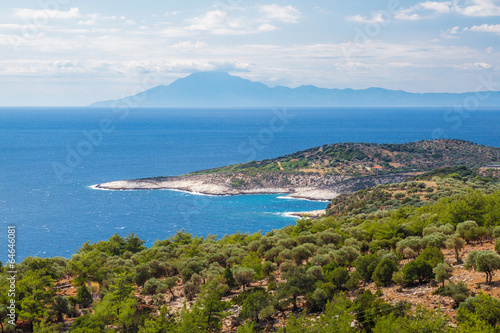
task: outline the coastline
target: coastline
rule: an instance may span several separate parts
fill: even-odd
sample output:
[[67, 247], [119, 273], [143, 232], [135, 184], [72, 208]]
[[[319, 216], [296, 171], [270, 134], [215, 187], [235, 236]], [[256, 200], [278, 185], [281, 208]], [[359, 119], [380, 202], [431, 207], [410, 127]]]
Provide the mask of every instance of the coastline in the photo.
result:
[[[185, 192], [196, 195], [219, 196], [226, 196], [260, 194], [280, 194], [282, 199], [295, 199], [328, 202], [342, 193], [349, 193], [361, 189], [383, 184], [402, 181], [412, 175], [403, 173], [370, 176], [357, 178], [343, 175], [301, 174], [276, 174], [272, 177], [256, 179], [237, 174], [227, 173], [222, 174], [209, 174], [146, 178], [131, 180], [122, 180], [93, 185], [92, 189], [107, 190], [171, 190]], [[235, 178], [242, 183], [235, 185]]]
[[156, 182], [140, 180], [124, 180], [92, 185], [88, 187], [95, 190], [114, 191], [158, 190], [167, 190], [187, 193], [192, 195], [213, 196], [230, 196], [260, 194], [281, 194], [280, 199], [307, 200], [311, 201], [328, 202], [340, 194], [334, 191], [325, 189], [317, 189], [310, 187], [290, 189], [280, 188], [257, 188], [241, 190], [234, 189], [214, 184], [201, 184], [195, 181], [191, 182], [187, 180], [179, 181], [183, 184], [173, 184], [162, 182]]
[[285, 216], [289, 217], [300, 218], [308, 218], [306, 217], [313, 218], [318, 218], [326, 214], [326, 210], [324, 209], [320, 210], [319, 210], [300, 212], [289, 212], [285, 213]]

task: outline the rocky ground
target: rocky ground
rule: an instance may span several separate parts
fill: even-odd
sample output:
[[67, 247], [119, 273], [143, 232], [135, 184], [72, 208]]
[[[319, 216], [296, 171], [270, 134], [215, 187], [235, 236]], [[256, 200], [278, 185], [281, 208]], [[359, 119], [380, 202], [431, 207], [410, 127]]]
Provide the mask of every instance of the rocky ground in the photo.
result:
[[403, 173], [372, 176], [355, 178], [342, 175], [325, 175], [318, 173], [306, 173], [302, 174], [286, 173], [277, 173], [265, 175], [247, 176], [239, 174], [219, 174], [193, 175], [171, 177], [163, 177], [116, 181], [95, 185], [93, 188], [107, 190], [149, 190], [166, 189], [186, 191], [196, 193], [210, 195], [270, 194], [283, 193], [295, 198], [314, 200], [330, 200], [341, 193], [349, 193], [361, 189], [372, 187], [383, 184], [403, 181], [414, 174]]

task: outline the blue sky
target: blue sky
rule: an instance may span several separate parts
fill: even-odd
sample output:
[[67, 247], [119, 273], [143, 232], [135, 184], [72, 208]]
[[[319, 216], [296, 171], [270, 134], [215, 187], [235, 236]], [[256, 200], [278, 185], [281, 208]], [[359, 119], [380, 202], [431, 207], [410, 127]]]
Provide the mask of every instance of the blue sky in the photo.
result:
[[293, 87], [310, 84], [327, 88], [355, 88], [379, 87], [417, 92], [460, 92], [492, 89], [500, 91], [500, 0], [407, 1], [403, 0], [327, 1], [280, 0], [270, 1], [220, 0], [207, 1], [67, 0], [18, 0], [0, 2], [0, 106], [69, 106], [88, 105], [95, 101], [121, 98], [160, 84], [168, 84], [176, 79], [197, 71], [220, 70], [273, 86], [284, 85]]

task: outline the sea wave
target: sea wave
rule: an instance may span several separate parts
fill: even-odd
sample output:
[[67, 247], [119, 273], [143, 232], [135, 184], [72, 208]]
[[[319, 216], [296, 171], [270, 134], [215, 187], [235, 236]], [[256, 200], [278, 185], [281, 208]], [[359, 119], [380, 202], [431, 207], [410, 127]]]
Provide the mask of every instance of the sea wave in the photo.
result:
[[323, 202], [327, 203], [331, 201], [327, 200], [315, 200], [304, 198], [297, 198], [289, 196], [278, 196], [277, 199], [295, 200], [303, 200], [313, 202]]

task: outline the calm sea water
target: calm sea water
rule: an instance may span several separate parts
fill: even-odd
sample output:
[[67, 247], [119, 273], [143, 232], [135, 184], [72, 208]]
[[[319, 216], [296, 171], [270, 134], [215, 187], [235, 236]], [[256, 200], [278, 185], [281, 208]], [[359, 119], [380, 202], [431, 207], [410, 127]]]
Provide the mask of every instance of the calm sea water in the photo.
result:
[[[482, 144], [500, 146], [500, 111], [488, 109], [465, 113], [444, 109], [362, 109], [346, 108], [324, 109], [197, 109], [148, 109], [120, 110], [77, 108], [2, 108], [0, 112], [0, 210], [2, 239], [7, 239], [7, 225], [15, 225], [17, 230], [18, 260], [28, 256], [71, 256], [84, 241], [94, 242], [108, 238], [115, 233], [125, 236], [132, 231], [151, 245], [157, 239], [162, 239], [183, 228], [196, 235], [221, 235], [237, 232], [266, 232], [295, 222], [292, 218], [284, 216], [285, 212], [323, 209], [327, 203], [301, 200], [285, 200], [279, 195], [260, 195], [225, 197], [208, 197], [172, 191], [102, 191], [90, 189], [91, 185], [107, 181], [164, 175], [177, 175], [197, 170], [230, 164], [274, 157], [323, 144], [348, 141], [355, 142], [399, 143], [444, 137], [466, 139]], [[8, 249], [5, 245], [0, 251], [0, 260], [5, 261]]]

